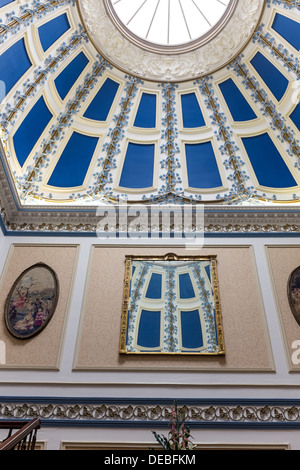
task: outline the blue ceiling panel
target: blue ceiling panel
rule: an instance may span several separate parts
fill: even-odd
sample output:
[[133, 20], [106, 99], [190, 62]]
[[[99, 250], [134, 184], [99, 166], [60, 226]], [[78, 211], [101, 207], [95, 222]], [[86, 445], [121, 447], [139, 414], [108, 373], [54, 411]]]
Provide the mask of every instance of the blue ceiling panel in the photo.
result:
[[109, 78], [107, 78], [85, 112], [83, 117], [94, 120], [102, 121], [106, 121], [108, 115], [110, 110], [119, 87], [118, 83]]
[[229, 79], [219, 84], [219, 86], [234, 120], [237, 121], [244, 121], [256, 119], [257, 117], [249, 104], [241, 92], [232, 79]]
[[182, 117], [183, 121], [183, 128], [193, 128], [202, 127], [206, 125], [195, 93], [181, 94]]
[[64, 187], [68, 188], [72, 187], [81, 186], [83, 183], [98, 142], [98, 137], [88, 136], [74, 131], [60, 157], [48, 182], [48, 185], [58, 187]]
[[276, 146], [275, 146], [268, 133], [265, 133], [260, 135], [250, 137], [246, 137], [242, 139], [257, 178], [260, 185], [273, 188], [287, 188], [296, 186], [297, 184], [295, 180], [279, 152]]
[[155, 144], [140, 144], [129, 142], [120, 180], [119, 186], [133, 189], [138, 188], [147, 188], [153, 186], [154, 157], [155, 148]]
[[257, 52], [251, 61], [251, 63], [266, 84], [269, 88], [278, 101], [280, 101], [284, 95], [288, 86], [289, 82], [285, 76], [276, 68], [274, 64], [267, 59], [261, 52]]
[[5, 86], [4, 94], [6, 95], [14, 86], [23, 75], [31, 66], [32, 64], [27, 53], [24, 38], [22, 38], [15, 43], [8, 49], [0, 55], [0, 80], [4, 82]]
[[20, 166], [23, 166], [28, 156], [38, 140], [41, 136], [44, 130], [53, 116], [49, 110], [42, 95], [27, 115], [19, 127], [13, 138], [15, 152]]
[[215, 188], [222, 186], [222, 182], [211, 142], [209, 140], [208, 142], [200, 143], [185, 144], [186, 157], [187, 163], [188, 181], [189, 187], [202, 189]]
[[66, 13], [58, 16], [38, 28], [41, 44], [44, 51], [45, 51], [65, 33], [70, 27], [69, 21]]
[[295, 48], [298, 50], [300, 49], [300, 23], [289, 18], [281, 14], [276, 13], [272, 27], [275, 31], [279, 34]]
[[142, 95], [139, 106], [136, 116], [134, 124], [135, 127], [146, 128], [156, 128], [156, 94], [142, 93]]
[[8, 4], [13, 2], [15, 0], [0, 0], [0, 8], [3, 7]]
[[65, 98], [69, 91], [76, 81], [89, 62], [88, 58], [86, 56], [83, 52], [80, 52], [66, 67], [58, 76], [55, 80], [55, 84], [58, 92], [62, 100]]

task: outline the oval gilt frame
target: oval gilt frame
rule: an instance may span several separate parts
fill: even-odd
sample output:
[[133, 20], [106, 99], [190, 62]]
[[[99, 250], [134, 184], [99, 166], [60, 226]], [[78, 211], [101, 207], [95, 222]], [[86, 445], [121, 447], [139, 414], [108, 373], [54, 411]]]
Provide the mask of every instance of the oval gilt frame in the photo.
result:
[[32, 337], [40, 333], [49, 323], [56, 309], [59, 295], [59, 284], [57, 276], [53, 269], [44, 263], [37, 263], [24, 270], [18, 277], [13, 284], [6, 299], [4, 313], [5, 323], [10, 334], [16, 338], [24, 340]]
[[298, 324], [300, 325], [300, 266], [297, 267], [297, 268], [293, 270], [289, 277], [287, 288], [287, 292], [289, 304], [294, 317]]

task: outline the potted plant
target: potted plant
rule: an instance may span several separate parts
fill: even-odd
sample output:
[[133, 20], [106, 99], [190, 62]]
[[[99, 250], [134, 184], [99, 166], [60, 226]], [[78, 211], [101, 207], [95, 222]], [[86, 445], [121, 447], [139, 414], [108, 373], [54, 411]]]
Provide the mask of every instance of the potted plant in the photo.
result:
[[152, 431], [158, 443], [166, 450], [191, 450], [195, 448], [195, 445], [191, 441], [191, 436], [189, 427], [185, 423], [185, 415], [182, 410], [178, 409], [176, 400], [172, 409], [170, 423], [170, 430], [167, 437], [154, 431]]

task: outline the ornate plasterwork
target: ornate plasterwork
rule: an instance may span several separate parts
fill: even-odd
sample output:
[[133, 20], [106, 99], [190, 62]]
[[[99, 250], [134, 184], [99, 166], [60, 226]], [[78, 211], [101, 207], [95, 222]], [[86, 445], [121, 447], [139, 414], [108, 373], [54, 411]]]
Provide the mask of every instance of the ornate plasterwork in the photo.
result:
[[[28, 419], [38, 417], [43, 420], [44, 426], [58, 426], [62, 425], [75, 426], [85, 425], [100, 426], [112, 425], [117, 426], [140, 426], [145, 427], [168, 426], [172, 412], [172, 403], [167, 403], [162, 400], [146, 400], [90, 399], [83, 400], [74, 398], [66, 399], [41, 398], [31, 399], [10, 399], [2, 398], [0, 404], [0, 419]], [[181, 412], [185, 414], [186, 421], [192, 428], [225, 426], [252, 427], [261, 427], [265, 425], [269, 427], [298, 427], [300, 420], [300, 409], [298, 400], [279, 400], [261, 401], [255, 400], [251, 401], [233, 400], [196, 400], [186, 405], [179, 405]]]
[[231, 17], [225, 27], [210, 41], [197, 49], [190, 52], [176, 55], [160, 54], [153, 53], [135, 45], [122, 35], [113, 23], [108, 15], [102, 0], [78, 0], [79, 7], [83, 22], [92, 41], [101, 54], [117, 67], [128, 73], [136, 75], [141, 78], [158, 81], [184, 81], [212, 73], [225, 65], [242, 50], [251, 37], [260, 19], [265, 2], [264, 0], [239, 0]]
[[[87, 234], [91, 236], [96, 236], [100, 239], [112, 239], [120, 236], [131, 239], [138, 238], [149, 242], [149, 235], [157, 237], [157, 233], [177, 234], [176, 241], [180, 243], [185, 243], [188, 236], [202, 240], [203, 235], [222, 236], [226, 234], [234, 234], [248, 236], [260, 234], [269, 235], [298, 236], [300, 232], [300, 209], [292, 204], [279, 206], [275, 204], [246, 206], [210, 205], [202, 206], [190, 204], [184, 211], [182, 205], [174, 205], [169, 207], [170, 219], [163, 219], [159, 222], [158, 216], [163, 206], [156, 206], [138, 205], [125, 207], [126, 219], [124, 215], [124, 206], [104, 205], [94, 208], [86, 206], [72, 206], [71, 210], [66, 206], [39, 205], [27, 207], [21, 205], [5, 159], [0, 158], [0, 215], [3, 228], [9, 234], [18, 233], [27, 234], [33, 233], [64, 234]], [[153, 223], [152, 216], [160, 223]], [[4, 152], [0, 144], [0, 153]]]

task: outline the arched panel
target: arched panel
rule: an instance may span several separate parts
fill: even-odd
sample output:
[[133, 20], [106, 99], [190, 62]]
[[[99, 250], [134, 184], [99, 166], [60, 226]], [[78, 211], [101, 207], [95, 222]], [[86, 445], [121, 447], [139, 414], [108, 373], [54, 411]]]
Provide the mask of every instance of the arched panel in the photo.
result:
[[262, 53], [258, 51], [252, 59], [251, 63], [273, 94], [278, 101], [282, 99], [285, 93], [289, 83], [287, 79], [274, 64], [267, 59]]
[[146, 128], [156, 128], [156, 116], [157, 98], [156, 94], [147, 93], [143, 92], [141, 98], [138, 109], [135, 119], [134, 124], [135, 127]]
[[155, 144], [145, 144], [129, 142], [126, 153], [121, 176], [119, 186], [132, 189], [139, 188], [147, 188], [153, 186], [154, 162]]
[[53, 116], [46, 105], [43, 95], [39, 99], [26, 116], [13, 137], [13, 141], [16, 155], [20, 166], [23, 166], [26, 160], [36, 143], [39, 139]]
[[272, 28], [288, 42], [296, 49], [299, 50], [300, 48], [300, 23], [297, 22], [286, 16], [279, 13], [276, 13], [272, 26]]
[[231, 78], [230, 78], [225, 81], [219, 84], [220, 88], [231, 114], [234, 121], [246, 121], [256, 119], [257, 117], [253, 110], [239, 89]]
[[188, 183], [189, 187], [207, 189], [216, 188], [222, 186], [222, 182], [211, 142], [193, 143], [186, 143], [185, 146], [186, 159], [188, 179]]
[[119, 84], [113, 80], [109, 78], [107, 78], [88, 107], [83, 116], [83, 117], [94, 120], [101, 121], [106, 121], [108, 115], [110, 110], [119, 87]]
[[74, 131], [69, 140], [54, 169], [54, 170], [48, 182], [50, 186], [67, 188], [79, 186], [83, 184], [85, 177], [93, 156], [98, 142], [98, 137], [88, 136]]
[[189, 93], [181, 94], [182, 119], [184, 128], [193, 128], [202, 127], [206, 125], [206, 124], [195, 93]]
[[249, 157], [258, 181], [260, 185], [272, 188], [288, 188], [296, 186], [297, 183], [288, 168], [277, 148], [271, 139], [268, 133], [266, 133], [259, 135], [250, 137], [246, 137], [242, 139], [244, 145]]
[[43, 50], [45, 51], [55, 42], [70, 28], [70, 24], [66, 13], [62, 13], [64, 14], [58, 16], [39, 27], [38, 30], [41, 43]]
[[31, 66], [32, 64], [29, 57], [27, 52], [24, 37], [15, 42], [13, 45], [0, 55], [0, 80], [4, 81], [5, 87], [5, 96], [12, 89], [19, 80]]
[[89, 61], [84, 52], [80, 52], [66, 67], [58, 76], [55, 80], [55, 85], [58, 92], [62, 100], [66, 97], [68, 93], [87, 65], [88, 65]]

